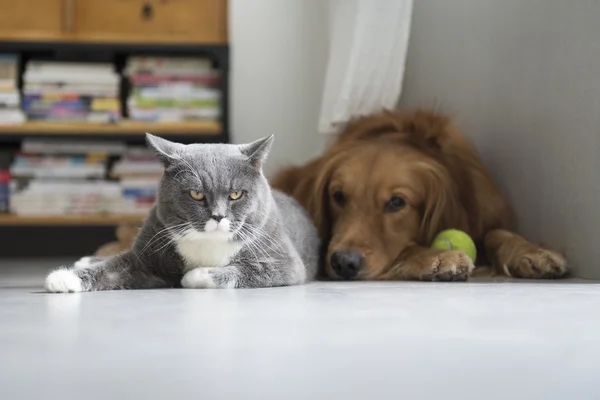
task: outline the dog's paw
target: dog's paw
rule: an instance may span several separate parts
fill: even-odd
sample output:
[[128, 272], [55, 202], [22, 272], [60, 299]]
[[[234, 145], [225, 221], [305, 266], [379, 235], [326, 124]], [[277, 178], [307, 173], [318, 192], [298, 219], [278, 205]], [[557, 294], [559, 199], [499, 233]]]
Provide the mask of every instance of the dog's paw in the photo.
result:
[[48, 292], [57, 293], [70, 293], [81, 292], [83, 289], [82, 281], [73, 271], [66, 269], [60, 269], [52, 272], [47, 276], [44, 287]]
[[564, 277], [568, 272], [567, 260], [557, 252], [543, 248], [539, 248], [523, 252], [511, 258], [507, 263], [502, 265], [503, 270], [507, 275], [520, 278], [541, 279], [556, 279]]
[[418, 261], [421, 265], [421, 272], [419, 279], [425, 281], [465, 281], [468, 279], [475, 267], [471, 259], [462, 251], [449, 250], [445, 251], [433, 252], [424, 254]]
[[214, 281], [210, 274], [210, 268], [195, 268], [184, 275], [181, 281], [181, 285], [185, 288], [215, 288], [216, 286]]

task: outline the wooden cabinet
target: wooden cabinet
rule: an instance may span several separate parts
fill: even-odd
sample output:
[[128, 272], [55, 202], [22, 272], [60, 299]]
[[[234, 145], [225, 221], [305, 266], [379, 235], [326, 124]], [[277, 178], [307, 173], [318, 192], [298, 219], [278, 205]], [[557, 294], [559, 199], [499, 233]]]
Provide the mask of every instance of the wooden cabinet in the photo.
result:
[[224, 0], [80, 0], [75, 3], [74, 20], [74, 32], [78, 38], [84, 38], [88, 40], [174, 42], [226, 43], [226, 9]]
[[63, 0], [0, 0], [0, 38], [9, 39], [30, 39], [35, 40], [41, 38], [56, 38], [61, 35], [62, 29], [62, 22]]
[[175, 43], [200, 43], [225, 44], [227, 40], [227, 0], [17, 0], [0, 0], [0, 39], [51, 40], [98, 42]]

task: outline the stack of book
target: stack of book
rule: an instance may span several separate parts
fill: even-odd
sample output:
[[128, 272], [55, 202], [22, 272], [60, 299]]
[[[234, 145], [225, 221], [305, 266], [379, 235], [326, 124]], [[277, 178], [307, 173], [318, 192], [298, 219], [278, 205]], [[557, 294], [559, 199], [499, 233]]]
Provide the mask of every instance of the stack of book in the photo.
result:
[[119, 180], [121, 189], [122, 201], [119, 209], [114, 210], [115, 213], [132, 214], [143, 214], [148, 212], [154, 204], [157, 193], [159, 182], [163, 172], [163, 166], [157, 159], [153, 152], [144, 147], [129, 147], [121, 159], [115, 162], [111, 170], [111, 177]]
[[10, 203], [10, 212], [19, 215], [53, 215], [110, 213], [114, 208], [119, 208], [122, 201], [120, 183], [106, 180], [109, 158], [123, 153], [126, 147], [122, 142], [84, 142], [55, 140], [47, 141], [27, 138], [23, 143], [21, 151], [14, 155], [10, 171], [11, 178]]
[[120, 202], [120, 189], [117, 183], [105, 181], [97, 182], [83, 182], [75, 184], [71, 182], [32, 180], [25, 189], [17, 189], [16, 193], [11, 188], [10, 207], [11, 213], [22, 216], [48, 215], [59, 216], [74, 214], [108, 214], [115, 207], [111, 204]]
[[217, 87], [220, 80], [219, 73], [212, 66], [211, 60], [199, 58], [138, 57], [133, 57], [128, 60], [124, 73], [129, 77], [130, 91], [127, 103], [129, 118], [136, 120], [159, 122], [167, 121], [174, 122], [193, 120], [215, 120], [220, 117], [219, 104], [221, 93]]
[[107, 63], [74, 63], [31, 61], [27, 64], [23, 79], [23, 108], [29, 120], [62, 121], [113, 122], [119, 119], [121, 114], [121, 107], [119, 99], [120, 76], [114, 72], [114, 65]]
[[[10, 167], [10, 212], [19, 215], [115, 214], [125, 214], [140, 215], [147, 213], [154, 204], [159, 181], [164, 169], [153, 153], [144, 148], [129, 147], [124, 143], [120, 142], [25, 139], [21, 150], [13, 156], [13, 161]], [[0, 171], [0, 201], [2, 196], [1, 185], [4, 176]]]
[[24, 115], [20, 108], [20, 93], [18, 87], [18, 69], [19, 57], [14, 54], [0, 54], [0, 124], [5, 125], [22, 124], [25, 120]]

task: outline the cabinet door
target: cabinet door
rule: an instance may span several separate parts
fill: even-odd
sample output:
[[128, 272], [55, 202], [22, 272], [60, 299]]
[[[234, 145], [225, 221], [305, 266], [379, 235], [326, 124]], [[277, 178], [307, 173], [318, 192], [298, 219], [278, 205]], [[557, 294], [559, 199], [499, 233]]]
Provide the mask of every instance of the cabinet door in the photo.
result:
[[223, 43], [227, 42], [226, 9], [227, 4], [226, 0], [75, 0], [73, 13], [74, 17], [73, 34], [78, 40], [128, 42]]
[[56, 39], [60, 37], [64, 28], [65, 17], [64, 15], [63, 0], [0, 0], [0, 38], [7, 40], [17, 40], [28, 39], [33, 40]]

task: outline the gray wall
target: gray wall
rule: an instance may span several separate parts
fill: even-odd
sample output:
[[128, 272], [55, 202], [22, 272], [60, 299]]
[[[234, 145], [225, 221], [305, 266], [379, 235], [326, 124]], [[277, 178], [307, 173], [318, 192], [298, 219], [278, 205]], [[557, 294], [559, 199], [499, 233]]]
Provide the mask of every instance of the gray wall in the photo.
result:
[[232, 58], [231, 75], [232, 140], [237, 143], [246, 142], [275, 133], [275, 143], [265, 167], [268, 175], [288, 164], [300, 164], [317, 155], [322, 148], [325, 137], [317, 134], [317, 128], [327, 56], [328, 36], [328, 2], [321, 0], [288, 1], [276, 0], [229, 0], [229, 17]]
[[405, 85], [401, 105], [406, 106], [432, 106], [455, 115], [459, 124], [476, 143], [485, 161], [516, 208], [520, 221], [521, 232], [533, 240], [544, 242], [566, 252], [568, 259], [581, 277], [600, 278], [598, 259], [600, 249], [600, 0], [416, 0]]

